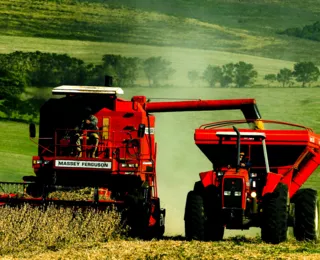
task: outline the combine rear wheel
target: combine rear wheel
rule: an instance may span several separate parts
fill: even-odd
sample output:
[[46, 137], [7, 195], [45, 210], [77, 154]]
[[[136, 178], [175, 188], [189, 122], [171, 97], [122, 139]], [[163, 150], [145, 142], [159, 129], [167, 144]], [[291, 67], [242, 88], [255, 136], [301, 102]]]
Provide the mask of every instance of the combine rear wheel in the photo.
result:
[[190, 191], [187, 196], [185, 211], [185, 218], [184, 216], [185, 224], [185, 235], [188, 240], [204, 240], [205, 236], [204, 234], [205, 232], [205, 218], [204, 205], [203, 198], [195, 192], [194, 191]]
[[286, 240], [287, 236], [287, 232], [288, 226], [287, 227], [288, 215], [288, 209], [287, 205], [288, 199], [288, 188], [284, 183], [279, 183], [274, 191], [275, 192], [265, 194], [262, 201], [262, 210], [263, 210], [261, 218], [261, 237], [264, 242], [270, 243], [277, 244]]
[[320, 235], [319, 227], [320, 203], [318, 198], [317, 191], [310, 189], [301, 189], [295, 194], [294, 198], [295, 208], [294, 227], [293, 229], [295, 238], [300, 241], [307, 240], [318, 240]]

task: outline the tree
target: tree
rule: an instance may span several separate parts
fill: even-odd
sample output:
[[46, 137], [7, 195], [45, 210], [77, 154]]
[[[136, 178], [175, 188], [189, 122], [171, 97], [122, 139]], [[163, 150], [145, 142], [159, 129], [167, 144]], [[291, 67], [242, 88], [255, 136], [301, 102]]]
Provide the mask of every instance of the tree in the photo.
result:
[[306, 84], [309, 83], [316, 81], [317, 81], [320, 73], [318, 67], [317, 68], [313, 62], [300, 62], [295, 64], [294, 65], [294, 69], [293, 74], [295, 77], [297, 82], [301, 82], [302, 83], [302, 87], [305, 87]]
[[25, 78], [19, 74], [16, 73], [3, 70], [0, 69], [0, 100], [12, 96], [16, 96], [21, 94], [24, 90], [26, 85]]
[[233, 63], [229, 63], [222, 66], [222, 77], [220, 83], [221, 87], [227, 87], [233, 82], [234, 78], [235, 74], [234, 76], [235, 65]]
[[188, 79], [190, 80], [192, 87], [195, 83], [195, 82], [199, 80], [200, 79], [199, 72], [195, 70], [191, 70], [193, 71], [189, 71], [188, 74]]
[[143, 61], [143, 69], [146, 75], [150, 87], [159, 85], [159, 80], [163, 79], [167, 79], [176, 71], [170, 67], [172, 63], [166, 60], [161, 57], [151, 57]]
[[120, 87], [125, 87], [134, 85], [137, 78], [140, 64], [140, 58], [125, 57], [118, 55], [114, 55], [108, 54], [103, 56], [102, 61], [103, 59], [103, 66], [105, 74], [113, 77], [115, 85], [119, 86]]
[[220, 82], [222, 77], [222, 69], [218, 66], [216, 66], [208, 65], [206, 69], [203, 73], [202, 79], [203, 78], [209, 85], [209, 87], [215, 87], [216, 83]]
[[234, 80], [237, 88], [238, 87], [239, 88], [247, 86], [253, 84], [254, 81], [258, 74], [256, 70], [255, 72], [253, 65], [252, 64], [248, 64], [244, 62], [241, 61], [233, 66], [235, 67], [234, 71]]
[[277, 80], [277, 75], [275, 74], [268, 74], [266, 75], [265, 75], [264, 79], [268, 81], [269, 82], [268, 86], [271, 82], [272, 83]]
[[281, 85], [284, 87], [289, 84], [291, 83], [292, 75], [292, 71], [290, 69], [284, 68], [285, 69], [281, 69], [277, 75], [277, 81], [283, 84]]

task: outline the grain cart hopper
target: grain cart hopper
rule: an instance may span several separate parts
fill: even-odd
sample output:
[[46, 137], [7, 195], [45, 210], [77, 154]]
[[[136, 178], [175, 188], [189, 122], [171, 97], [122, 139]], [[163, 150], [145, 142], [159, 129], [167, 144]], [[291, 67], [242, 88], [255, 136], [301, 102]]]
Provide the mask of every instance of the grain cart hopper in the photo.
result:
[[[293, 226], [294, 235], [297, 240], [315, 240], [319, 238], [319, 202], [316, 190], [300, 188], [320, 164], [320, 136], [315, 134], [312, 130], [303, 126], [283, 122], [262, 120], [264, 126], [276, 126], [277, 130], [251, 129], [246, 128], [247, 120], [235, 120], [206, 124], [195, 130], [194, 138], [197, 146], [213, 164], [213, 170], [200, 173], [200, 181], [196, 182], [193, 190], [188, 193], [185, 211], [185, 230], [187, 239], [210, 240], [223, 240], [224, 229], [248, 229], [252, 227], [260, 227], [262, 240], [271, 243], [279, 243], [286, 240], [288, 226]], [[250, 161], [251, 167], [240, 167], [240, 151], [245, 153]]]
[[[35, 176], [24, 176], [24, 183], [0, 182], [0, 204], [13, 206], [28, 203], [36, 206], [54, 204], [66, 207], [95, 207], [101, 209], [114, 205], [123, 211], [129, 224], [132, 228], [132, 234], [149, 238], [162, 236], [164, 229], [165, 210], [161, 208], [157, 190], [156, 167], [156, 160], [157, 148], [154, 135], [155, 123], [155, 116], [149, 113], [158, 112], [189, 111], [235, 109], [240, 109], [247, 118], [260, 119], [254, 99], [224, 100], [204, 100], [169, 102], [147, 102], [146, 96], [135, 96], [130, 100], [121, 99], [117, 96], [123, 93], [123, 89], [110, 87], [76, 86], [61, 86], [53, 89], [52, 93], [58, 96], [47, 101], [41, 108], [38, 142], [36, 139], [36, 129], [34, 124], [30, 124], [30, 137], [38, 146], [38, 154], [32, 158], [32, 165]], [[84, 111], [85, 107], [90, 107], [93, 113], [98, 120], [98, 130], [93, 131], [98, 134], [99, 140], [97, 149], [94, 153], [95, 147], [86, 136], [91, 130], [84, 130], [81, 145], [81, 154], [74, 152], [79, 147], [73, 138], [77, 135], [75, 130], [84, 117]], [[253, 126], [260, 125], [256, 122], [252, 122]]]

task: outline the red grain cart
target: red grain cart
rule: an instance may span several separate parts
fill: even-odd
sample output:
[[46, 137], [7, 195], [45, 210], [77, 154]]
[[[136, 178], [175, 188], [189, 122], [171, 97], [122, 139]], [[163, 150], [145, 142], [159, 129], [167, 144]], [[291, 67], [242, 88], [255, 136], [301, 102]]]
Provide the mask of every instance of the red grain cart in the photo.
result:
[[[224, 121], [203, 125], [195, 131], [194, 139], [196, 144], [213, 165], [213, 170], [200, 173], [200, 181], [196, 182], [193, 190], [188, 193], [185, 212], [185, 230], [187, 239], [210, 240], [223, 240], [224, 229], [248, 229], [252, 227], [260, 227], [262, 240], [272, 243], [279, 243], [286, 240], [288, 226], [293, 226], [294, 234], [297, 240], [315, 240], [319, 238], [319, 214], [320, 206], [316, 190], [300, 188], [320, 164], [320, 136], [314, 133], [311, 129], [298, 125], [274, 121], [260, 120], [266, 125], [275, 124], [278, 130], [250, 129], [244, 126], [251, 120], [239, 120], [237, 121]], [[249, 163], [241, 166], [240, 153], [244, 153]]]

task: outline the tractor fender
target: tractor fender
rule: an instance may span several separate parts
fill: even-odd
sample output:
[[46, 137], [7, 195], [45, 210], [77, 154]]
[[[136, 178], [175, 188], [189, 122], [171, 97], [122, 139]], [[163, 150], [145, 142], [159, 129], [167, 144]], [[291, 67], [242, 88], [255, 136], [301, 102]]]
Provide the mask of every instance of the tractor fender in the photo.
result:
[[266, 182], [266, 183], [263, 189], [262, 196], [263, 196], [268, 193], [272, 193], [275, 189], [283, 176], [281, 174], [277, 174], [269, 172], [267, 175]]
[[216, 175], [212, 170], [211, 171], [203, 172], [199, 173], [200, 177], [202, 183], [205, 188], [209, 186], [210, 185], [215, 185]]

